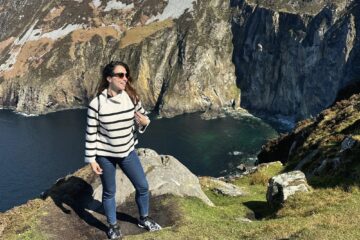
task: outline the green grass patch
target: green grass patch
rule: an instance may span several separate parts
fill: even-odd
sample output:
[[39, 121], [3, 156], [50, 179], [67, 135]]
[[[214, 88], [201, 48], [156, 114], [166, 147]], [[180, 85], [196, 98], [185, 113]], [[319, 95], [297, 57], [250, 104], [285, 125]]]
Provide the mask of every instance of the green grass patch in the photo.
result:
[[[176, 197], [180, 219], [175, 226], [164, 229], [163, 231], [132, 236], [128, 236], [124, 239], [243, 239], [360, 239], [359, 221], [360, 211], [360, 191], [358, 187], [352, 187], [346, 191], [342, 188], [318, 188], [309, 193], [301, 194], [296, 194], [288, 199], [283, 208], [274, 213], [267, 205], [265, 197], [267, 187], [252, 174], [232, 182], [248, 192], [248, 195], [239, 197], [230, 197], [217, 194], [209, 189], [204, 189], [206, 194], [216, 206], [210, 207], [204, 204], [201, 200], [194, 198], [184, 198]], [[262, 169], [257, 173], [262, 175], [261, 179], [273, 176], [281, 172], [284, 168], [278, 164], [274, 164]]]
[[16, 217], [18, 220], [6, 229], [6, 230], [1, 237], [7, 240], [44, 240], [49, 238], [44, 236], [41, 232], [38, 227], [40, 217], [47, 213], [39, 209], [43, 201], [38, 199], [31, 201], [28, 206], [23, 206], [19, 207], [18, 211], [15, 212], [16, 216], [8, 216], [9, 219]]

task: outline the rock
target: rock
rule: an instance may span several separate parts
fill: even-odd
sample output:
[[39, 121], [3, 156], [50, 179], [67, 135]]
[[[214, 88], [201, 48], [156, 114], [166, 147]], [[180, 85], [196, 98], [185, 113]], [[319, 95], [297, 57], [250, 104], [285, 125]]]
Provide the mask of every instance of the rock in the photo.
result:
[[236, 221], [250, 223], [253, 221], [249, 219], [244, 217], [239, 217], [235, 219]]
[[356, 143], [356, 140], [351, 137], [352, 136], [348, 136], [342, 141], [341, 145], [341, 149], [340, 152], [342, 152], [352, 148]]
[[[139, 148], [137, 151], [147, 177], [149, 184], [149, 190], [152, 196], [157, 196], [165, 194], [171, 194], [182, 197], [189, 196], [200, 198], [205, 203], [210, 206], [214, 206], [210, 199], [205, 195], [200, 186], [199, 179], [174, 157], [167, 155], [159, 155], [153, 150], [149, 149]], [[129, 180], [120, 169], [117, 169], [116, 177], [117, 189], [116, 201], [119, 205], [125, 202], [128, 197], [133, 194], [135, 190]], [[101, 202], [102, 196], [102, 185], [98, 185], [94, 190], [93, 197], [97, 202]]]
[[269, 184], [266, 196], [268, 204], [272, 207], [277, 208], [281, 206], [286, 200], [290, 196], [298, 192], [306, 192], [310, 191], [310, 187], [307, 183], [305, 174], [299, 170], [281, 174], [273, 177], [269, 180]]
[[235, 185], [215, 178], [209, 177], [200, 177], [202, 184], [209, 188], [214, 192], [220, 194], [233, 197], [246, 195], [246, 194], [243, 189]]
[[299, 162], [295, 168], [295, 170], [301, 170], [303, 167], [305, 165], [312, 161], [315, 156], [320, 152], [318, 151], [320, 150], [316, 149], [312, 151], [308, 151], [310, 152]]
[[233, 1], [233, 5], [238, 7], [233, 16], [232, 27], [234, 50], [233, 57], [237, 75], [237, 82], [241, 90], [241, 106], [249, 110], [280, 114], [286, 116], [293, 116], [299, 119], [315, 115], [320, 111], [333, 103], [340, 89], [349, 84], [356, 82], [357, 76], [348, 73], [345, 69], [356, 69], [358, 59], [352, 55], [360, 52], [356, 27], [359, 23], [359, 6], [357, 1], [337, 1], [330, 4], [322, 4], [318, 1], [297, 1], [298, 7], [291, 6], [291, 1], [272, 1], [260, 0], [253, 4], [248, 1]]
[[336, 157], [334, 158], [326, 159], [322, 160], [320, 165], [313, 171], [313, 175], [320, 175], [323, 173], [327, 172], [327, 170], [336, 170], [341, 165], [341, 161], [340, 157]]
[[249, 165], [241, 164], [235, 168], [240, 171], [238, 171], [232, 172], [224, 176], [216, 178], [219, 180], [227, 181], [231, 181], [235, 179], [241, 178], [250, 174], [254, 173], [259, 170], [265, 168], [267, 168], [273, 165], [278, 165], [282, 166], [283, 165], [280, 161], [276, 161], [274, 162], [264, 163], [257, 165], [253, 166]]
[[206, 112], [202, 113], [200, 117], [202, 118], [200, 119], [207, 120], [211, 120], [215, 119], [222, 118], [226, 117], [225, 113], [223, 111], [219, 110], [207, 110]]
[[[199, 1], [195, 5], [190, 1], [184, 1], [172, 10], [171, 19], [166, 16], [168, 10], [172, 8], [174, 1], [136, 1], [135, 6], [123, 11], [119, 10], [107, 11], [102, 7], [95, 9], [84, 1], [41, 2], [33, 0], [19, 0], [17, 4], [0, 2], [0, 9], [7, 8], [0, 16], [0, 22], [8, 23], [0, 30], [0, 106], [13, 107], [19, 112], [41, 114], [63, 109], [84, 107], [95, 94], [100, 76], [100, 69], [111, 60], [119, 59], [129, 64], [133, 78], [133, 83], [146, 109], [157, 108], [162, 116], [169, 117], [181, 114], [235, 106], [240, 106], [240, 91], [236, 84], [235, 67], [232, 60], [233, 50], [230, 25], [231, 13], [228, 2], [219, 0]], [[53, 10], [61, 5], [62, 13], [55, 16]], [[22, 19], [15, 17], [21, 15], [25, 15]], [[43, 9], [38, 16], [38, 9]]]
[[241, 171], [246, 171], [246, 165], [245, 164], [241, 164], [236, 167], [236, 168]]

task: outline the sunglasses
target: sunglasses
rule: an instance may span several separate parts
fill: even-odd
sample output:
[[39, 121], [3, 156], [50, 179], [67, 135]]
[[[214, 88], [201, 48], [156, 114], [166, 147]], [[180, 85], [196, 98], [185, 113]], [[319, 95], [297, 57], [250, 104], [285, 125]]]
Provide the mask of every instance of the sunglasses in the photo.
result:
[[121, 79], [124, 78], [125, 75], [127, 79], [128, 77], [129, 79], [129, 75], [127, 72], [126, 74], [122, 72], [118, 72], [120, 73], [114, 73], [113, 72], [112, 77], [117, 77]]

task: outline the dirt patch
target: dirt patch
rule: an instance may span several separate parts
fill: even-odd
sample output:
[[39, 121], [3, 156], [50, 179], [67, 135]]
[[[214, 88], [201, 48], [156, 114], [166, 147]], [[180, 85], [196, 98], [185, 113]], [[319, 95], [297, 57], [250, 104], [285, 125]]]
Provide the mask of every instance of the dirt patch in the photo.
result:
[[110, 36], [116, 39], [119, 39], [119, 33], [114, 27], [110, 26], [106, 26], [106, 27], [93, 28], [87, 29], [81, 29], [74, 31], [71, 35], [72, 39], [72, 43], [69, 52], [71, 59], [76, 59], [75, 54], [75, 52], [76, 44], [90, 41], [93, 37], [97, 35], [101, 37], [104, 45], [105, 43], [106, 45], [106, 37]]
[[[61, 207], [54, 205], [49, 205], [46, 210], [49, 213], [41, 219], [40, 230], [49, 239], [75, 239], [79, 240], [86, 239], [107, 239], [106, 233], [107, 229], [106, 217], [105, 217], [101, 208], [95, 211], [90, 211], [73, 202], [67, 204], [63, 203]], [[167, 227], [174, 225], [180, 218], [180, 212], [178, 209], [175, 198], [171, 196], [164, 196], [152, 197], [150, 200], [150, 216], [157, 220], [160, 225]], [[134, 200], [131, 198], [131, 199], [117, 208], [117, 218], [124, 236], [144, 233], [147, 231], [137, 226], [138, 211]]]
[[127, 31], [125, 35], [121, 40], [120, 44], [120, 48], [124, 48], [130, 45], [134, 44], [139, 43], [144, 39], [157, 32], [158, 31], [163, 29], [172, 27], [174, 23], [173, 20], [170, 19], [159, 22], [151, 23], [151, 24], [139, 27], [136, 27]]
[[46, 22], [46, 21], [50, 21], [57, 17], [59, 17], [65, 8], [64, 6], [61, 6], [57, 8], [56, 7], [51, 10], [48, 14], [49, 15], [46, 15], [43, 21]]
[[51, 50], [53, 45], [53, 40], [46, 38], [42, 38], [35, 41], [28, 41], [22, 46], [19, 54], [16, 58], [16, 62], [10, 70], [4, 72], [3, 75], [5, 79], [10, 79], [18, 76], [20, 77], [25, 75], [28, 71], [30, 65], [36, 69], [43, 61], [43, 56]]
[[13, 43], [15, 38], [13, 37], [11, 37], [5, 40], [0, 42], [0, 53], [7, 47], [11, 44]]

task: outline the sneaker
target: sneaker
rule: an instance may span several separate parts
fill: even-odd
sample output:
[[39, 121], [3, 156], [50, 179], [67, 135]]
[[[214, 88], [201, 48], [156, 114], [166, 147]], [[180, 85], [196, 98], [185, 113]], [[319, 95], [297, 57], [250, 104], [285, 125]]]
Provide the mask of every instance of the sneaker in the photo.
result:
[[117, 224], [113, 225], [110, 224], [109, 229], [107, 233], [109, 239], [121, 239], [122, 237], [121, 231], [119, 226]]
[[147, 216], [148, 217], [142, 218], [141, 217], [139, 221], [138, 222], [138, 226], [141, 228], [143, 228], [149, 231], [157, 231], [162, 229], [160, 225], [157, 223], [151, 218]]

